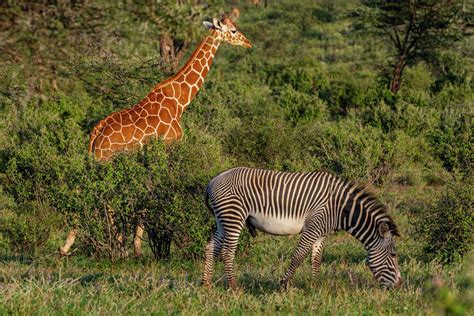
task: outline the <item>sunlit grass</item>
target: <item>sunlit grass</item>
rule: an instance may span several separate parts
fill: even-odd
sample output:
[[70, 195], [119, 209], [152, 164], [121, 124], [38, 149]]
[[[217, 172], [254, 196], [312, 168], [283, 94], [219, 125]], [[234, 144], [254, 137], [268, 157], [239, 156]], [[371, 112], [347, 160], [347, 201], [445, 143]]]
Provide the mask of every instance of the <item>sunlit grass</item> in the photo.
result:
[[214, 279], [214, 286], [210, 289], [202, 288], [200, 282], [203, 265], [202, 260], [183, 262], [156, 262], [149, 256], [111, 264], [108, 260], [88, 258], [79, 255], [63, 258], [53, 256], [39, 257], [34, 261], [12, 256], [4, 256], [0, 268], [0, 313], [12, 312], [24, 314], [39, 313], [91, 313], [98, 314], [111, 313], [115, 314], [132, 313], [166, 313], [181, 312], [187, 314], [201, 314], [253, 312], [265, 314], [277, 311], [287, 313], [348, 314], [434, 314], [438, 307], [434, 302], [431, 289], [433, 276], [441, 280], [447, 289], [455, 293], [459, 290], [456, 277], [462, 266], [442, 270], [435, 265], [423, 264], [408, 257], [409, 247], [400, 249], [402, 275], [405, 282], [400, 289], [390, 291], [380, 288], [363, 262], [365, 254], [358, 242], [348, 235], [338, 234], [330, 239], [326, 247], [320, 274], [312, 279], [309, 259], [297, 271], [290, 289], [285, 292], [279, 291], [279, 281], [287, 266], [297, 238], [258, 236], [248, 251], [237, 256], [236, 268], [240, 289], [234, 292], [228, 291], [221, 263], [217, 264]]

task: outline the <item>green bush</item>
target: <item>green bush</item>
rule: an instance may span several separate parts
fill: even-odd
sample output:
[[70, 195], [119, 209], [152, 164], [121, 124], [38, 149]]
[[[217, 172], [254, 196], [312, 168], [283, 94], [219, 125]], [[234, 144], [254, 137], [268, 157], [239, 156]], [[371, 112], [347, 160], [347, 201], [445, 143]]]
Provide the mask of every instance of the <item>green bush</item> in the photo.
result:
[[321, 123], [317, 122], [301, 127], [298, 141], [304, 149], [312, 156], [312, 160], [315, 171], [321, 168], [352, 179], [358, 179], [369, 180], [376, 176], [377, 169], [383, 165], [386, 154], [385, 151], [385, 137], [380, 131], [374, 128], [361, 126], [354, 118], [347, 118], [340, 121], [336, 124]]
[[461, 172], [467, 177], [472, 177], [472, 168], [473, 156], [472, 145], [474, 140], [473, 129], [473, 117], [470, 113], [456, 112], [448, 109], [441, 114], [441, 118], [433, 128], [429, 131], [428, 139], [436, 155], [442, 162], [444, 167], [451, 172]]
[[[144, 221], [156, 258], [169, 257], [169, 253], [163, 253], [159, 250], [169, 250], [169, 247], [162, 247], [161, 242], [173, 242], [176, 246], [173, 254], [181, 258], [193, 258], [202, 256], [204, 247], [211, 234], [214, 220], [204, 204], [204, 194], [206, 185], [214, 176], [231, 167], [230, 161], [223, 156], [221, 146], [216, 139], [202, 132], [194, 131], [188, 131], [186, 137], [180, 142], [168, 148], [164, 168], [157, 168], [155, 163], [147, 164], [149, 175], [147, 196], [143, 198]], [[151, 147], [138, 155], [146, 158], [155, 155]], [[162, 181], [157, 182], [155, 177], [161, 177]]]
[[[105, 254], [114, 259], [124, 255], [124, 246], [132, 242], [137, 222], [144, 221], [147, 229], [158, 228], [162, 234], [172, 233], [169, 237], [178, 245], [176, 255], [180, 257], [195, 257], [201, 255], [205, 242], [209, 237], [213, 222], [203, 204], [203, 192], [208, 181], [219, 172], [230, 167], [229, 160], [223, 156], [220, 143], [214, 138], [203, 132], [187, 131], [183, 141], [168, 148], [160, 141], [150, 144], [141, 151], [130, 154], [121, 154], [108, 163], [98, 163], [88, 156], [85, 149], [86, 137], [80, 126], [85, 110], [77, 112], [81, 106], [67, 99], [62, 99], [55, 102], [44, 103], [31, 114], [32, 108], [28, 107], [20, 117], [33, 117], [27, 120], [20, 119], [20, 124], [16, 126], [18, 138], [15, 143], [1, 150], [5, 163], [1, 171], [5, 176], [3, 183], [6, 192], [14, 200], [15, 226], [9, 222], [2, 225], [2, 235], [6, 235], [13, 249], [29, 251], [47, 241], [50, 231], [47, 220], [28, 221], [29, 216], [41, 209], [41, 214], [63, 214], [69, 229], [75, 227], [79, 229], [79, 246], [88, 253]], [[118, 236], [122, 236], [122, 242], [117, 241]]]
[[447, 264], [457, 261], [465, 254], [472, 249], [474, 241], [474, 182], [472, 178], [462, 181], [451, 181], [446, 187], [445, 191], [433, 207], [423, 209], [418, 215], [419, 220], [416, 223], [419, 236], [422, 243], [422, 258], [430, 260], [436, 260], [441, 262]]
[[37, 203], [32, 209], [26, 212], [16, 213], [5, 216], [7, 214], [2, 214], [4, 217], [0, 221], [0, 242], [2, 238], [7, 245], [7, 249], [18, 255], [30, 255], [34, 254], [39, 250], [44, 248], [53, 230], [57, 228], [60, 221], [58, 217], [51, 214], [47, 206]]
[[291, 126], [295, 126], [298, 124], [306, 123], [324, 117], [326, 113], [326, 106], [322, 100], [313, 95], [294, 90], [291, 86], [287, 85], [275, 92], [278, 104], [282, 109], [285, 115], [285, 119], [289, 122]]

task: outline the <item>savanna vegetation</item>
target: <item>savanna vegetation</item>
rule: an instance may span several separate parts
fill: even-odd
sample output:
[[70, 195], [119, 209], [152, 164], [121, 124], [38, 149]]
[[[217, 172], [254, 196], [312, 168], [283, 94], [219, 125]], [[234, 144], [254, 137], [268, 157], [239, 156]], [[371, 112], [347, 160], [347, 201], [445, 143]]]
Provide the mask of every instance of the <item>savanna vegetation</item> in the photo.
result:
[[[121, 314], [182, 312], [186, 314], [249, 313], [391, 314], [472, 314], [474, 302], [473, 205], [473, 162], [474, 47], [471, 35], [473, 6], [471, 1], [406, 1], [398, 16], [385, 1], [266, 1], [257, 6], [253, 1], [41, 1], [7, 1], [0, 4], [0, 314], [63, 313]], [[378, 195], [398, 224], [402, 235], [397, 244], [403, 284], [398, 290], [380, 289], [365, 265], [365, 251], [358, 241], [342, 232], [327, 241], [320, 275], [312, 279], [309, 264], [299, 267], [291, 289], [280, 293], [278, 283], [286, 268], [298, 238], [243, 234], [236, 264], [240, 291], [227, 293], [222, 266], [218, 263], [213, 290], [200, 287], [204, 247], [215, 224], [203, 202], [203, 190], [211, 178], [232, 166], [249, 166], [288, 171], [326, 170], [357, 181]], [[134, 105], [159, 82], [175, 72], [177, 62], [182, 66], [207, 31], [201, 23], [235, 6], [240, 8], [239, 28], [255, 46], [249, 50], [222, 44], [202, 89], [183, 115], [184, 140], [167, 147], [157, 140], [138, 152], [118, 155], [112, 162], [98, 163], [87, 154], [88, 135], [95, 124], [109, 113]], [[115, 238], [120, 235], [129, 250], [137, 222], [142, 222], [146, 229], [144, 256], [123, 258], [126, 250]], [[61, 258], [56, 250], [73, 226], [81, 232], [71, 254]], [[110, 224], [109, 209], [113, 209], [114, 226]], [[419, 23], [426, 13], [432, 19]]]

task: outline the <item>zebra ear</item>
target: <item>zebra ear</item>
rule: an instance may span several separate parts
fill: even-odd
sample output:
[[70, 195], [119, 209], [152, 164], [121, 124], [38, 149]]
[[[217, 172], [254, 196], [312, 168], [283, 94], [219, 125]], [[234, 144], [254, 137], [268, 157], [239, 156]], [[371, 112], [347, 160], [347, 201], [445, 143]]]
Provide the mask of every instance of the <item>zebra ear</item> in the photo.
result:
[[389, 237], [390, 232], [390, 228], [388, 223], [387, 221], [383, 221], [379, 224], [378, 229], [379, 233], [381, 237], [385, 238]]

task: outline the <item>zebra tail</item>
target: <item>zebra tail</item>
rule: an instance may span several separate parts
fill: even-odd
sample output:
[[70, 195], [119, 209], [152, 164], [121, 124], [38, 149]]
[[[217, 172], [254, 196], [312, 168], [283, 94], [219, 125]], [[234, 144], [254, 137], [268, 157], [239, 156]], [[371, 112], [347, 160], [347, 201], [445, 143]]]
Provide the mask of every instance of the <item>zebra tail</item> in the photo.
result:
[[206, 206], [209, 210], [213, 216], [215, 216], [214, 212], [210, 203], [210, 197], [209, 192], [211, 183], [210, 182], [206, 188], [205, 192], [204, 201], [206, 205]]

